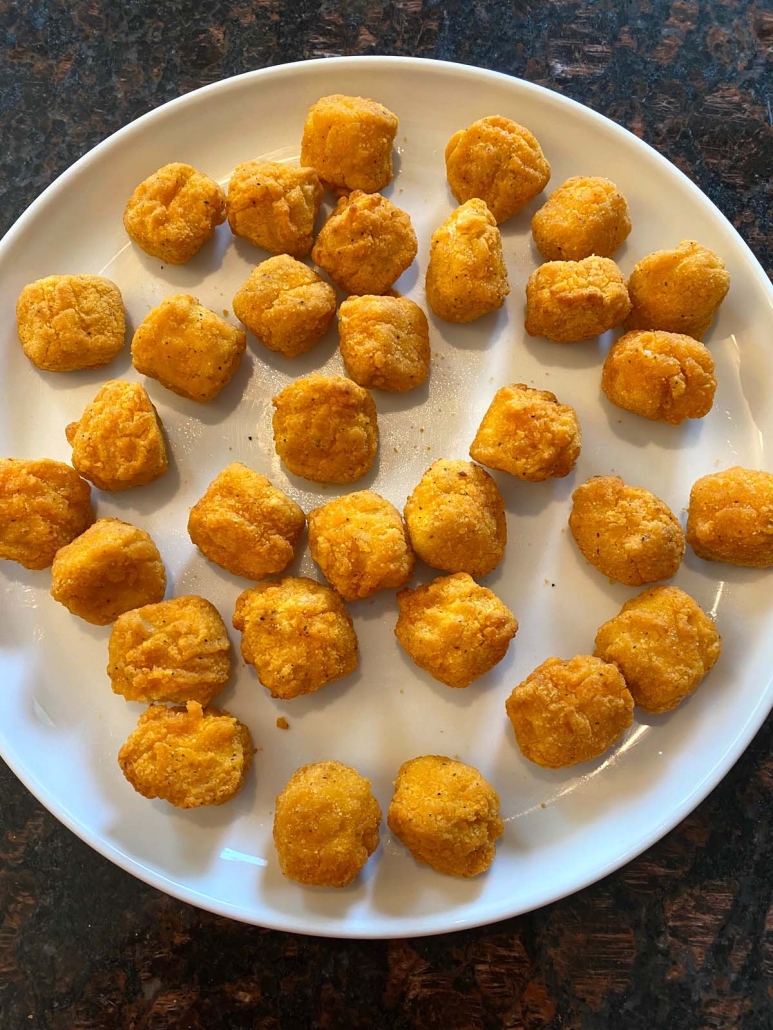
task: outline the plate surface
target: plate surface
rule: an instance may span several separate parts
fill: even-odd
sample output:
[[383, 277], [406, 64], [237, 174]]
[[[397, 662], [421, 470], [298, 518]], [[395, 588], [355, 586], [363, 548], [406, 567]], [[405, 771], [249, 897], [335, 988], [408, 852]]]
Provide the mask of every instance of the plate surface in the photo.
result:
[[[723, 658], [696, 695], [667, 717], [637, 717], [623, 744], [602, 760], [568, 771], [542, 771], [519, 756], [504, 716], [504, 701], [511, 688], [548, 656], [592, 652], [595, 630], [637, 591], [609, 582], [582, 560], [565, 529], [572, 489], [586, 477], [614, 472], [655, 492], [680, 513], [697, 476], [735, 464], [769, 469], [773, 429], [770, 283], [744, 243], [713, 205], [678, 171], [634, 136], [569, 100], [518, 80], [461, 66], [396, 58], [342, 58], [267, 69], [213, 85], [164, 106], [116, 134], [77, 163], [33, 204], [0, 245], [3, 376], [0, 385], [0, 454], [70, 459], [64, 431], [107, 378], [136, 378], [127, 351], [100, 373], [41, 374], [25, 359], [15, 335], [14, 302], [25, 283], [53, 272], [102, 272], [120, 285], [132, 328], [167, 294], [188, 290], [213, 310], [230, 310], [233, 293], [263, 254], [219, 227], [215, 240], [185, 267], [164, 267], [128, 243], [120, 222], [124, 203], [136, 183], [165, 162], [187, 161], [225, 183], [236, 163], [257, 157], [296, 161], [306, 109], [317, 97], [336, 92], [373, 96], [399, 115], [397, 175], [386, 193], [410, 213], [420, 241], [418, 259], [396, 286], [421, 304], [430, 235], [455, 205], [445, 184], [443, 149], [452, 132], [482, 116], [501, 112], [533, 129], [552, 165], [551, 189], [573, 174], [600, 174], [616, 181], [630, 203], [634, 232], [616, 257], [625, 273], [646, 253], [693, 237], [722, 254], [732, 275], [731, 291], [708, 338], [720, 383], [710, 416], [679, 428], [651, 423], [611, 407], [599, 392], [605, 340], [564, 347], [527, 337], [523, 329], [524, 284], [538, 262], [528, 227], [536, 203], [501, 228], [512, 291], [504, 310], [462, 327], [430, 319], [434, 365], [428, 386], [404, 395], [376, 394], [382, 440], [376, 469], [351, 489], [373, 487], [400, 507], [426, 467], [438, 457], [463, 458], [496, 387], [517, 380], [551, 390], [579, 410], [584, 448], [573, 476], [552, 483], [526, 485], [496, 473], [508, 510], [509, 545], [503, 564], [484, 580], [512, 608], [522, 627], [503, 663], [465, 691], [447, 689], [414, 667], [393, 640], [396, 606], [392, 591], [350, 606], [362, 649], [358, 673], [313, 695], [287, 703], [273, 701], [240, 659], [232, 682], [218, 701], [250, 726], [259, 752], [244, 791], [223, 808], [183, 812], [139, 797], [124, 781], [114, 757], [143, 709], [113, 695], [104, 671], [109, 628], [90, 627], [48, 597], [50, 575], [2, 563], [0, 661], [4, 699], [0, 750], [15, 772], [56, 816], [110, 860], [159, 888], [201, 907], [256, 924], [316, 934], [357, 937], [416, 936], [481, 924], [540, 906], [590, 883], [635, 856], [683, 818], [719, 781], [748, 743], [773, 703], [773, 595], [771, 574], [704, 563], [689, 552], [675, 580], [715, 616], [724, 639]], [[419, 867], [384, 828], [381, 847], [356, 885], [342, 891], [302, 888], [282, 878], [270, 840], [274, 798], [297, 765], [326, 758], [341, 759], [371, 778], [384, 811], [401, 761], [426, 752], [452, 755], [478, 766], [500, 792], [506, 831], [489, 874], [461, 882]], [[221, 467], [238, 459], [266, 474], [308, 510], [345, 489], [320, 488], [287, 475], [273, 451], [269, 398], [293, 378], [315, 369], [341, 373], [335, 329], [309, 354], [289, 363], [251, 341], [240, 372], [215, 402], [201, 407], [145, 381], [167, 431], [174, 462], [157, 484], [116, 495], [96, 494], [99, 515], [116, 515], [150, 530], [171, 574], [169, 594], [200, 593], [214, 601], [229, 626], [235, 598], [248, 585], [205, 561], [186, 537], [187, 511]], [[291, 570], [320, 578], [305, 549]], [[281, 714], [291, 723], [286, 733], [274, 726]], [[417, 582], [433, 574], [419, 566]]]

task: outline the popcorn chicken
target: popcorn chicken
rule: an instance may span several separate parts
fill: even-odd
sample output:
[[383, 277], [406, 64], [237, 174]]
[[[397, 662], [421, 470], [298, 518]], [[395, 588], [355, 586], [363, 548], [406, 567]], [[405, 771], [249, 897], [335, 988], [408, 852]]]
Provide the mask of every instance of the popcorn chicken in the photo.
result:
[[691, 489], [687, 523], [687, 541], [697, 556], [706, 560], [757, 568], [773, 568], [773, 473], [734, 466], [724, 471], [706, 475], [697, 480]]
[[545, 261], [565, 260], [579, 261], [593, 255], [610, 258], [630, 234], [631, 224], [627, 202], [615, 184], [608, 179], [599, 177], [575, 176], [566, 180], [548, 199], [532, 218], [531, 227], [535, 243]]
[[276, 254], [288, 254], [297, 258], [305, 257], [312, 249], [314, 224], [319, 211], [323, 190], [316, 172], [312, 167], [296, 167], [272, 161], [250, 161], [237, 166], [230, 180], [226, 204], [229, 224], [234, 235], [245, 238], [255, 246]]
[[358, 385], [400, 392], [409, 390], [423, 383], [428, 378], [430, 362], [430, 345], [427, 319], [420, 307], [408, 298], [400, 297], [367, 295], [350, 297], [343, 302], [339, 311], [340, 350], [348, 373]]
[[526, 332], [533, 336], [542, 336], [559, 343], [572, 343], [597, 336], [621, 324], [632, 309], [622, 274], [616, 263], [607, 258], [591, 256], [580, 261], [551, 261], [540, 266], [529, 278], [526, 289]]

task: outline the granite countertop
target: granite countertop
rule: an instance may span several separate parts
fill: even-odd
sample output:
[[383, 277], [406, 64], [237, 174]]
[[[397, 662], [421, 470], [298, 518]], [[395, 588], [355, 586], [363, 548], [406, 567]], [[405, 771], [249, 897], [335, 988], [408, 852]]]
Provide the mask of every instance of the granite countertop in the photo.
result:
[[[726, 779], [684, 823], [626, 868], [563, 902], [487, 928], [414, 941], [340, 942], [261, 930], [195, 910], [136, 881], [97, 855], [45, 812], [3, 765], [0, 771], [0, 1027], [42, 1030], [220, 1030], [298, 1028], [440, 1028], [444, 1030], [652, 1028], [761, 1030], [773, 1026], [773, 758], [770, 720]], [[45, 185], [90, 147], [138, 115], [193, 88], [245, 70], [333, 54], [403, 54], [459, 61], [518, 75], [573, 97], [635, 131], [687, 173], [735, 224], [769, 273], [773, 267], [773, 219], [769, 194], [773, 152], [772, 86], [773, 13], [763, 4], [734, 0], [493, 2], [454, 0], [231, 0], [111, 3], [107, 0], [0, 0], [0, 115], [3, 194], [0, 231], [5, 231]]]

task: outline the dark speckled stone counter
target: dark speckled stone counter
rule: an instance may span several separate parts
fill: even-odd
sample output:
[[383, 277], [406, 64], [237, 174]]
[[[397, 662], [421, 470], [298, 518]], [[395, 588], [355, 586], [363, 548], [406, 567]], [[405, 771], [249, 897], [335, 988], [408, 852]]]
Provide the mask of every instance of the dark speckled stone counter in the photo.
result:
[[[197, 911], [138, 882], [100, 858], [48, 815], [4, 767], [0, 773], [0, 1021], [1, 1030], [278, 1030], [282, 1028], [439, 1028], [443, 1030], [768, 1029], [773, 1025], [773, 759], [770, 721], [720, 787], [675, 831], [622, 871], [562, 903], [488, 928], [424, 940], [365, 943], [319, 940], [253, 928]], [[101, 139], [147, 110], [196, 87], [245, 70], [333, 54], [405, 54], [454, 60], [512, 73], [569, 95], [632, 129], [685, 171], [735, 224], [769, 273], [773, 267], [773, 219], [769, 193], [773, 154], [773, 15], [768, 5], [737, 0], [489, 2], [482, 0], [254, 0], [171, 2], [88, 0], [0, 1], [0, 161], [3, 189], [0, 231], [4, 231], [54, 177]]]

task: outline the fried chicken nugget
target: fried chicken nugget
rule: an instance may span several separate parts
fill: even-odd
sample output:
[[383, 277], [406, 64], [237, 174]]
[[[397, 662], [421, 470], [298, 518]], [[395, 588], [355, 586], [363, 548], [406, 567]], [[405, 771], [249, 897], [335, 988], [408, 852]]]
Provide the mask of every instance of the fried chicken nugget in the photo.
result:
[[106, 625], [128, 610], [162, 601], [166, 587], [166, 572], [157, 547], [147, 532], [116, 518], [103, 518], [98, 520], [83, 533], [58, 551], [53, 561], [51, 595], [72, 613], [95, 625]]
[[485, 466], [507, 472], [523, 480], [535, 482], [564, 477], [573, 470], [581, 448], [581, 431], [575, 408], [559, 403], [554, 393], [533, 389], [524, 384], [512, 384], [498, 390], [481, 423], [469, 452], [471, 457]]
[[531, 227], [535, 243], [545, 261], [564, 260], [578, 261], [591, 256], [610, 258], [630, 234], [631, 226], [627, 202], [615, 184], [608, 179], [600, 177], [575, 176], [568, 179], [554, 192], [532, 218]]
[[258, 264], [233, 298], [233, 313], [261, 343], [270, 350], [291, 358], [307, 351], [323, 337], [332, 323], [336, 309], [336, 297], [334, 289], [305, 264], [287, 255], [279, 255]]
[[618, 615], [601, 626], [596, 635], [596, 656], [618, 666], [636, 703], [649, 713], [669, 712], [694, 691], [716, 662], [721, 652], [721, 639], [713, 622], [687, 593], [674, 586], [658, 586], [649, 588], [625, 603]]
[[41, 570], [51, 565], [58, 550], [82, 534], [94, 521], [90, 486], [69, 465], [48, 459], [28, 460], [0, 458], [0, 559], [14, 561], [31, 570]]
[[164, 166], [138, 185], [127, 203], [123, 218], [124, 228], [134, 243], [149, 255], [176, 266], [190, 260], [213, 235], [217, 226], [225, 221], [225, 196], [217, 182], [188, 164], [172, 163]]
[[315, 169], [326, 188], [336, 191], [362, 190], [368, 193], [375, 193], [387, 186], [392, 178], [392, 148], [398, 127], [398, 118], [384, 106], [368, 98], [335, 94], [319, 99], [309, 110], [304, 127], [300, 155], [301, 162]]
[[215, 398], [236, 373], [246, 346], [246, 335], [244, 331], [231, 325], [215, 313], [201, 306], [196, 298], [187, 293], [169, 296], [148, 314], [135, 332], [132, 344], [132, 360], [137, 371], [158, 381], [168, 389], [185, 398], [204, 403]]
[[537, 140], [529, 130], [510, 119], [500, 116], [489, 116], [476, 121], [466, 129], [457, 131], [450, 139], [445, 150], [446, 172], [451, 191], [458, 203], [462, 204], [477, 197], [485, 202], [497, 223], [501, 223], [519, 212], [544, 189], [550, 177], [550, 167]]
[[315, 373], [291, 383], [271, 400], [275, 410], [273, 417], [273, 433], [277, 453], [291, 473], [314, 482], [348, 483], [360, 478], [372, 468], [378, 448], [378, 427], [376, 407], [369, 392], [346, 378]]
[[371, 783], [354, 769], [336, 761], [323, 761], [303, 766], [296, 770], [276, 800], [273, 828], [273, 837], [281, 870], [286, 877], [305, 885], [343, 888], [352, 882], [378, 847], [382, 811], [371, 790]]
[[327, 684], [350, 674], [358, 666], [358, 644], [351, 617], [339, 595], [331, 588], [304, 577], [287, 577], [258, 585], [243, 592], [237, 599], [232, 625], [243, 634], [241, 648], [244, 661], [255, 666], [259, 681], [276, 697], [287, 699], [314, 692]]
[[425, 284], [427, 300], [435, 315], [444, 320], [456, 323], [466, 323], [502, 307], [510, 290], [502, 248], [501, 235], [494, 217], [482, 199], [470, 199], [457, 208], [432, 236]]
[[525, 327], [528, 335], [545, 337], [554, 342], [571, 343], [595, 337], [622, 323], [632, 308], [622, 273], [616, 264], [608, 258], [592, 256], [579, 261], [551, 261], [542, 265], [530, 275], [526, 289], [526, 314]]
[[418, 249], [417, 239], [409, 215], [379, 194], [369, 194], [356, 190], [347, 197], [342, 197], [320, 231], [312, 252], [313, 259], [341, 289], [353, 294], [365, 295], [385, 293], [414, 260]]
[[188, 522], [188, 531], [192, 541], [208, 559], [235, 575], [258, 580], [270, 574], [283, 571], [293, 559], [298, 541], [305, 524], [305, 515], [299, 505], [271, 483], [270, 479], [235, 461], [215, 477], [200, 500], [191, 509]]
[[428, 865], [437, 872], [458, 877], [473, 877], [489, 868], [495, 856], [495, 843], [503, 834], [504, 826], [499, 814], [499, 795], [476, 768], [444, 756], [426, 755], [404, 762], [399, 770], [387, 818], [389, 828], [411, 853], [416, 861]]
[[401, 515], [392, 504], [372, 491], [366, 490], [339, 497], [309, 512], [309, 545], [312, 557], [316, 561], [326, 578], [345, 600], [352, 601], [368, 597], [382, 589], [401, 587], [411, 578], [415, 560]]
[[254, 749], [249, 729], [224, 710], [203, 707], [192, 699], [185, 707], [169, 708], [163, 705], [152, 705], [140, 718], [137, 726], [119, 751], [118, 762], [125, 777], [138, 793], [147, 798], [164, 800], [179, 808], [188, 809], [206, 805], [221, 805], [231, 800], [242, 787], [251, 764]]
[[125, 336], [125, 313], [121, 295], [117, 286], [103, 276], [84, 275], [53, 275], [36, 281], [24, 287], [17, 301], [16, 310], [18, 335], [24, 352], [31, 362], [42, 370], [58, 372], [100, 368], [112, 361], [123, 348]]
[[216, 608], [202, 596], [188, 595], [137, 608], [120, 615], [114, 623], [108, 645], [109, 658], [107, 672], [114, 692], [129, 701], [184, 703], [191, 700], [205, 706], [227, 683], [231, 673], [230, 644], [225, 625]]
[[403, 392], [422, 384], [428, 378], [430, 362], [429, 330], [426, 316], [419, 306], [406, 297], [365, 295], [349, 297], [340, 305], [339, 314], [340, 350], [347, 372], [360, 386]]
[[69, 424], [64, 431], [72, 449], [72, 464], [77, 471], [102, 491], [119, 491], [150, 483], [165, 473], [168, 468], [167, 452], [160, 419], [144, 387], [138, 383], [111, 379], [102, 387], [77, 421]]
[[230, 180], [226, 204], [228, 220], [233, 234], [246, 239], [255, 246], [276, 254], [288, 254], [297, 258], [305, 257], [312, 249], [314, 224], [320, 207], [323, 189], [315, 170], [310, 167], [296, 167], [272, 161], [250, 161], [237, 166]]
[[463, 688], [489, 671], [504, 658], [511, 640], [517, 633], [518, 623], [512, 613], [492, 591], [480, 586], [466, 572], [438, 578], [413, 590], [405, 589], [396, 594], [400, 612], [395, 631], [398, 641], [414, 662], [437, 680], [450, 687]]
[[506, 703], [506, 710], [514, 731], [517, 743], [525, 757], [543, 767], [561, 768], [596, 759], [617, 741], [632, 723], [634, 701], [617, 666], [592, 656], [580, 655], [567, 661], [554, 657], [548, 658], [513, 690]]
[[638, 586], [672, 577], [678, 569], [684, 555], [685, 540], [681, 525], [666, 504], [645, 488], [626, 485], [619, 476], [593, 476], [573, 493], [569, 526], [576, 543], [585, 559], [607, 577], [630, 586]]
[[440, 459], [430, 466], [406, 502], [404, 514], [412, 546], [419, 557], [433, 567], [448, 572], [466, 572], [473, 576], [482, 576], [492, 571], [503, 557], [507, 538], [507, 527], [502, 497], [492, 477], [480, 467], [467, 461]]
[[724, 471], [707, 475], [697, 480], [691, 489], [686, 532], [688, 542], [697, 556], [704, 559], [742, 566], [760, 568], [773, 568], [773, 473], [734, 466]]
[[627, 285], [632, 307], [626, 322], [626, 329], [654, 329], [683, 334], [701, 341], [729, 289], [730, 277], [721, 258], [714, 252], [694, 241], [684, 240], [675, 249], [656, 251], [639, 261], [632, 271]]
[[613, 344], [604, 362], [601, 385], [608, 399], [617, 406], [646, 418], [678, 425], [686, 419], [704, 417], [712, 407], [716, 387], [715, 364], [711, 354], [704, 345], [688, 336], [660, 331], [641, 330], [626, 333]]

